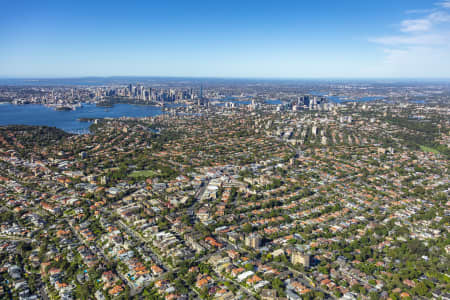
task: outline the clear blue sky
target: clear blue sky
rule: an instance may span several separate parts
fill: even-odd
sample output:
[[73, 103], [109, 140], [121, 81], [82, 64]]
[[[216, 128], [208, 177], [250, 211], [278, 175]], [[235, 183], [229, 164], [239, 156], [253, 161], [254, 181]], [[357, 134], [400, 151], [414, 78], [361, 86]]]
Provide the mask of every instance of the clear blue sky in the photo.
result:
[[295, 78], [336, 77], [443, 77], [450, 78], [450, 0], [435, 1], [417, 0], [389, 0], [367, 1], [356, 0], [276, 1], [213, 1], [99, 1], [95, 0], [61, 1], [9, 1], [3, 0], [0, 11], [0, 77], [66, 77], [132, 75], [137, 76], [183, 76]]

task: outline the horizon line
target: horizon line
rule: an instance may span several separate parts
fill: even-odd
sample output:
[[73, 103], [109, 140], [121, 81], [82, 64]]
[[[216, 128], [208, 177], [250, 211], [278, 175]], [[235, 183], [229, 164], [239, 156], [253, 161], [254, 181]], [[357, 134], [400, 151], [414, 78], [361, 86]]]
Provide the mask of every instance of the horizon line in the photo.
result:
[[96, 78], [100, 79], [105, 78], [105, 79], [112, 78], [150, 78], [173, 79], [220, 79], [255, 80], [450, 80], [450, 77], [324, 77], [315, 76], [311, 77], [259, 77], [247, 76], [243, 77], [233, 76], [212, 76], [166, 75], [88, 75], [84, 76], [0, 76], [0, 80], [44, 80], [67, 79], [87, 79]]

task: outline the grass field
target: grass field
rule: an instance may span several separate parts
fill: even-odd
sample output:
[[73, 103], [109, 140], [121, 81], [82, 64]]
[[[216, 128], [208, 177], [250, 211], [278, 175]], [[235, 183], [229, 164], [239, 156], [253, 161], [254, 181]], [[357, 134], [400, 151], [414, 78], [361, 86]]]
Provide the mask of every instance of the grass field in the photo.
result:
[[420, 147], [422, 151], [427, 152], [429, 152], [437, 154], [440, 152], [435, 149], [427, 146], [425, 146], [421, 145]]
[[147, 177], [152, 177], [156, 176], [156, 172], [155, 172], [151, 170], [144, 170], [140, 171], [135, 171], [133, 172], [128, 176], [136, 178], [139, 177], [144, 177], [149, 178]]

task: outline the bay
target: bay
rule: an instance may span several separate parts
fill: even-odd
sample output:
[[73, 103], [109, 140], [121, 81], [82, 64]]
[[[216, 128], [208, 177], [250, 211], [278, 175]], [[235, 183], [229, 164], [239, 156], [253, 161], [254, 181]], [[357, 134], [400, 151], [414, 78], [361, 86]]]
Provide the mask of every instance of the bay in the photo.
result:
[[116, 104], [111, 107], [103, 107], [92, 104], [84, 104], [76, 110], [64, 111], [57, 111], [52, 108], [37, 104], [15, 105], [9, 104], [0, 104], [0, 125], [39, 125], [55, 127], [71, 133], [88, 133], [91, 123], [87, 122], [80, 122], [78, 118], [103, 118], [134, 117], [141, 117], [161, 115], [163, 112], [160, 107], [146, 105]]

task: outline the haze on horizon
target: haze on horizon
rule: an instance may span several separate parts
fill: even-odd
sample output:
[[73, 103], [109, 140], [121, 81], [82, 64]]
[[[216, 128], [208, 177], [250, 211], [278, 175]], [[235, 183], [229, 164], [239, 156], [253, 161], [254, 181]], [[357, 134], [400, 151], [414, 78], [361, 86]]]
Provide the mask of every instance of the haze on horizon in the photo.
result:
[[450, 78], [450, 0], [437, 1], [401, 0], [395, 2], [384, 0], [373, 2], [351, 0], [343, 2], [323, 0], [305, 3], [298, 1], [229, 1], [225, 2], [203, 1], [172, 1], [163, 2], [147, 1], [122, 2], [98, 1], [78, 1], [72, 4], [61, 1], [10, 1], [3, 4], [0, 13], [0, 77], [75, 77], [98, 76], [147, 76], [259, 78]]

